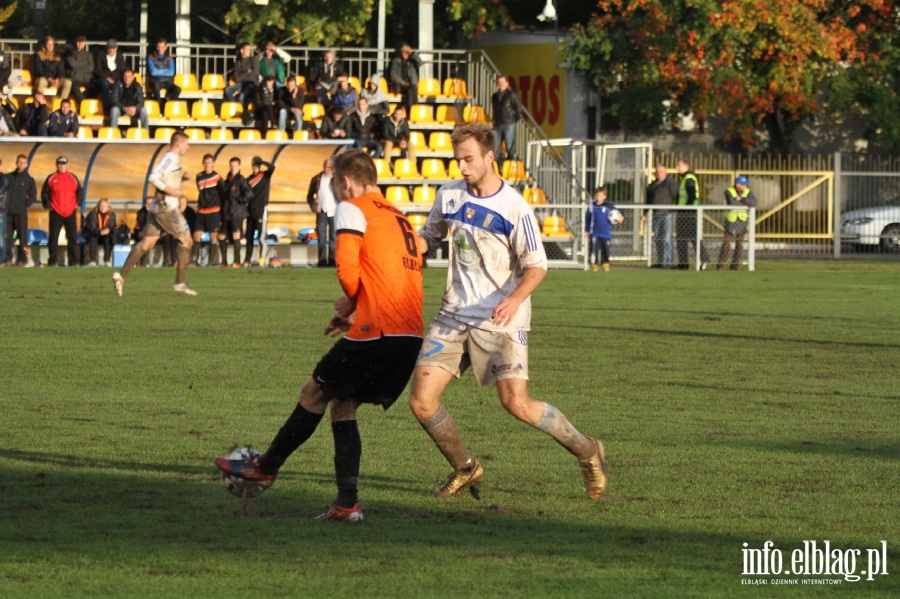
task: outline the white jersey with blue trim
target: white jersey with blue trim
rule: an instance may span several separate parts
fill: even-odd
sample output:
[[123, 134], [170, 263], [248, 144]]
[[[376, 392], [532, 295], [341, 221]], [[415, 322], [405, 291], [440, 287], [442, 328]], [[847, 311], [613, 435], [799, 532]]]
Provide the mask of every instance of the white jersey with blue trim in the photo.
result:
[[522, 302], [513, 320], [503, 328], [490, 322], [493, 309], [519, 285], [527, 267], [547, 268], [547, 259], [541, 240], [540, 231], [532, 209], [515, 189], [504, 183], [498, 192], [490, 196], [480, 197], [470, 194], [465, 180], [456, 180], [438, 189], [431, 212], [419, 233], [433, 250], [449, 233], [450, 253], [448, 275], [441, 313], [465, 323], [482, 329], [501, 331], [530, 330], [531, 297]]
[[170, 151], [165, 153], [162, 159], [153, 169], [149, 178], [149, 183], [157, 188], [156, 198], [164, 198], [166, 207], [171, 210], [177, 210], [179, 207], [179, 198], [175, 196], [166, 195], [164, 191], [167, 188], [180, 188], [182, 181], [182, 168], [180, 162], [180, 156]]

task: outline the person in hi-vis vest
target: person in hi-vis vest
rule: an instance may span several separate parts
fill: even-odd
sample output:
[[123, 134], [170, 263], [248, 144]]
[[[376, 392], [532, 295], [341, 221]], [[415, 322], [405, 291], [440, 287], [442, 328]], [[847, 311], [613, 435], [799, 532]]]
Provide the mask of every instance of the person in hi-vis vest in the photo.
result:
[[[742, 208], [729, 210], [725, 217], [723, 242], [716, 270], [721, 270], [724, 266], [733, 240], [734, 242], [734, 251], [730, 270], [739, 270], [743, 251], [743, 241], [747, 230], [748, 210]], [[749, 178], [745, 175], [739, 175], [735, 180], [733, 186], [729, 187], [725, 192], [726, 203], [730, 206], [755, 207], [757, 203], [757, 199], [750, 189]]]

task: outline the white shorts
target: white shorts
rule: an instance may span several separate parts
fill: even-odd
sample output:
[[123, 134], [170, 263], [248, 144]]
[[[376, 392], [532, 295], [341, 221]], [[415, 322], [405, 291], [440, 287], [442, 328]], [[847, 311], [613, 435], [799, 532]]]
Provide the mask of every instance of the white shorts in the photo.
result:
[[479, 329], [452, 319], [438, 315], [428, 328], [416, 365], [443, 368], [458, 379], [470, 366], [478, 383], [483, 386], [504, 379], [528, 379], [527, 331], [498, 332]]

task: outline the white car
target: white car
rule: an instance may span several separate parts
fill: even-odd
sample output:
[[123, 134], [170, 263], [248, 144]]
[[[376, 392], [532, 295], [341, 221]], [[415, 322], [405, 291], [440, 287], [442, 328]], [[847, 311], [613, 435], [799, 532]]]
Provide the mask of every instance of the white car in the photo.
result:
[[893, 253], [900, 253], [900, 206], [879, 206], [850, 211], [842, 214], [841, 240], [864, 247], [880, 246], [883, 251]]

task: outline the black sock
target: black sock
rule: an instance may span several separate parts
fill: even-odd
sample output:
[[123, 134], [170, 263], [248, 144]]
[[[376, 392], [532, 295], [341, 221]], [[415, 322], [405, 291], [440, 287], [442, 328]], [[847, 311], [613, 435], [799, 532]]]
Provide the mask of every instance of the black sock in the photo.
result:
[[312, 435], [322, 418], [324, 414], [317, 414], [307, 411], [299, 403], [276, 435], [268, 449], [260, 459], [260, 471], [269, 474], [275, 474], [290, 455]]
[[338, 492], [336, 503], [339, 507], [350, 508], [358, 502], [357, 491], [361, 452], [361, 440], [356, 419], [331, 423], [335, 447], [334, 465], [335, 469], [335, 475]]

